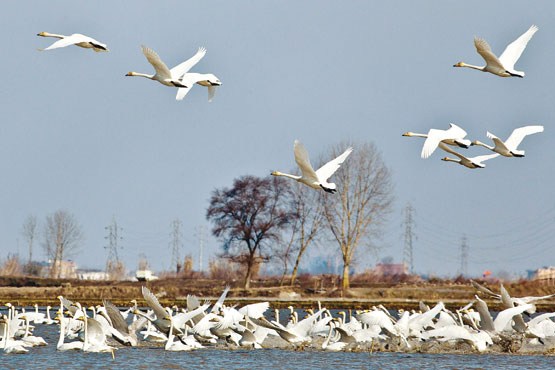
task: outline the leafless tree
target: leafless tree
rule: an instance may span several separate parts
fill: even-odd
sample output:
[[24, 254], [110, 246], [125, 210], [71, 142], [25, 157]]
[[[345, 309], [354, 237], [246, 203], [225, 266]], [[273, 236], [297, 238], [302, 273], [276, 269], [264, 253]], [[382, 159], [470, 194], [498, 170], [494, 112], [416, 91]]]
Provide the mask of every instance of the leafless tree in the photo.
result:
[[68, 257], [78, 249], [83, 239], [83, 233], [76, 219], [72, 214], [65, 210], [59, 210], [54, 213], [46, 217], [44, 233], [44, 248], [48, 257], [51, 261], [51, 265], [50, 276], [59, 278], [61, 275], [61, 267], [63, 259]]
[[321, 197], [327, 195], [322, 192], [309, 188], [302, 184], [297, 183], [293, 185], [293, 191], [291, 204], [297, 217], [295, 220], [295, 249], [296, 255], [290, 281], [290, 285], [294, 285], [297, 276], [300, 263], [303, 256], [310, 244], [317, 239], [320, 231], [323, 219], [323, 213]]
[[212, 234], [223, 241], [224, 256], [231, 261], [245, 266], [246, 270], [244, 284], [245, 289], [250, 288], [250, 281], [258, 263], [267, 261], [270, 256], [262, 252], [265, 246], [280, 239], [281, 231], [295, 218], [295, 214], [286, 207], [286, 196], [289, 188], [284, 184], [284, 180], [275, 178], [260, 178], [252, 176], [244, 176], [235, 180], [232, 188], [217, 189], [213, 191], [206, 217], [214, 224]]
[[37, 230], [37, 218], [33, 215], [29, 215], [26, 219], [23, 225], [21, 233], [28, 246], [29, 252], [28, 264], [32, 263], [33, 257], [33, 246], [36, 238]]
[[363, 243], [370, 246], [372, 239], [379, 235], [384, 222], [391, 209], [393, 198], [393, 187], [389, 170], [383, 161], [380, 154], [374, 145], [370, 143], [359, 144], [353, 143], [342, 143], [332, 149], [329, 157], [335, 157], [343, 152], [346, 147], [350, 146], [354, 147], [354, 151], [342, 166], [335, 174], [333, 180], [338, 186], [336, 195], [326, 194], [323, 200], [324, 215], [333, 238], [339, 245], [343, 261], [342, 286], [344, 291], [350, 287], [349, 277], [350, 267], [354, 261], [355, 252], [358, 246]]

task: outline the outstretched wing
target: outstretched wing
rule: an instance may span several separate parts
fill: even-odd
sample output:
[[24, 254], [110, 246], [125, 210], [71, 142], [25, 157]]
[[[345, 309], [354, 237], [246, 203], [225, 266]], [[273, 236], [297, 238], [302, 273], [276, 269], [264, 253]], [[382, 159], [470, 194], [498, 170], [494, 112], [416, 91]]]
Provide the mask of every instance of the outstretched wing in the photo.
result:
[[213, 306], [210, 311], [210, 313], [215, 312], [216, 312], [221, 308], [223, 307], [223, 304], [230, 289], [230, 285], [226, 286], [224, 290], [217, 301]]
[[161, 59], [155, 51], [143, 45], [142, 46], [142, 51], [149, 63], [153, 66], [155, 70], [157, 75], [158, 75], [164, 79], [171, 79], [172, 75], [169, 69], [165, 63]]
[[265, 302], [255, 303], [244, 306], [237, 311], [244, 315], [253, 318], [258, 318], [262, 317], [264, 313], [268, 310], [269, 306], [269, 302]]
[[479, 156], [469, 158], [467, 159], [475, 163], [480, 164], [487, 160], [495, 158], [499, 156], [501, 154], [496, 153], [495, 154], [491, 154]]
[[207, 87], [208, 91], [208, 102], [212, 102], [213, 99], [216, 91], [216, 87], [214, 86], [209, 86]]
[[168, 315], [168, 313], [164, 308], [159, 302], [156, 296], [147, 288], [143, 286], [142, 289], [142, 293], [145, 300], [148, 306], [153, 309], [154, 312], [157, 318], [158, 319], [162, 319]]
[[524, 138], [525, 137], [532, 134], [539, 133], [544, 131], [544, 127], [539, 125], [534, 126], [528, 126], [522, 127], [515, 129], [506, 141], [505, 140], [505, 145], [511, 150], [515, 150]]
[[318, 182], [318, 176], [311, 165], [307, 150], [301, 142], [295, 139], [294, 144], [294, 152], [295, 160], [302, 173], [302, 177], [303, 177], [310, 181]]
[[107, 313], [111, 320], [112, 325], [115, 329], [121, 333], [129, 334], [129, 329], [127, 324], [123, 318], [119, 310], [112, 302], [108, 300], [104, 300], [103, 303]]
[[76, 43], [85, 42], [91, 42], [91, 41], [95, 42], [96, 40], [81, 34], [73, 34], [65, 37], [53, 43], [53, 44], [48, 47], [44, 49], [39, 49], [43, 51], [59, 48], [65, 47], [76, 44]]
[[503, 141], [493, 134], [488, 131], [487, 130], [486, 136], [490, 139], [492, 140], [495, 145], [495, 148], [501, 151], [511, 151], [511, 149], [509, 149]]
[[[466, 135], [466, 131], [460, 127], [450, 122], [450, 128], [446, 130], [430, 129], [428, 133], [421, 152], [421, 158], [427, 158], [433, 153], [440, 143], [442, 141], [448, 139], [463, 139]], [[443, 149], [447, 151], [449, 150]]]
[[203, 47], [200, 47], [195, 55], [187, 60], [178, 65], [174, 67], [170, 70], [172, 76], [179, 78], [185, 74], [205, 56], [207, 50]]
[[498, 59], [507, 70], [513, 70], [516, 63], [532, 37], [539, 28], [533, 24], [527, 31], [514, 41], [508, 45], [504, 51]]
[[328, 162], [321, 167], [316, 171], [317, 178], [321, 181], [325, 181], [331, 177], [335, 173], [350, 154], [353, 150], [353, 148], [349, 146], [342, 154], [336, 158]]
[[487, 66], [492, 67], [499, 69], [504, 70], [506, 69], [497, 57], [491, 50], [490, 46], [484, 39], [475, 37], [474, 39], [474, 43], [477, 51], [482, 57], [486, 62]]

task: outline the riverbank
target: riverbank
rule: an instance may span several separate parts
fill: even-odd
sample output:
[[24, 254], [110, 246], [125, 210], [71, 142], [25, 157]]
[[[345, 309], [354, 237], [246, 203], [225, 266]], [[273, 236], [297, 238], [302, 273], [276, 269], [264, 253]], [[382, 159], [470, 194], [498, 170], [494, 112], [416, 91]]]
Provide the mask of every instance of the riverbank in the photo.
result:
[[[421, 301], [430, 305], [443, 301], [448, 308], [455, 308], [463, 306], [474, 299], [476, 292], [469, 281], [442, 281], [394, 284], [390, 283], [369, 282], [353, 284], [351, 289], [345, 293], [336, 287], [317, 287], [310, 282], [293, 286], [279, 286], [279, 281], [269, 279], [253, 282], [250, 290], [242, 289], [237, 282], [231, 282], [231, 287], [226, 300], [226, 304], [245, 304], [268, 300], [273, 308], [284, 308], [290, 305], [300, 308], [314, 307], [319, 300], [326, 308], [349, 309], [363, 309], [380, 304], [392, 309], [416, 309]], [[0, 302], [9, 302], [21, 306], [30, 305], [36, 303], [40, 305], [54, 305], [58, 303], [57, 297], [61, 295], [88, 305], [102, 304], [102, 299], [109, 299], [118, 305], [128, 306], [134, 298], [141, 304], [142, 300], [141, 287], [145, 285], [157, 295], [162, 304], [184, 306], [187, 295], [195, 295], [202, 299], [216, 300], [228, 283], [222, 280], [171, 278], [148, 282], [64, 280], [33, 278], [0, 277]], [[555, 287], [543, 285], [530, 281], [504, 283], [511, 296], [539, 296], [555, 293]], [[555, 311], [555, 298], [538, 303], [538, 311]], [[498, 301], [487, 300], [491, 309], [498, 309]], [[486, 283], [496, 293], [499, 289], [499, 283]]]

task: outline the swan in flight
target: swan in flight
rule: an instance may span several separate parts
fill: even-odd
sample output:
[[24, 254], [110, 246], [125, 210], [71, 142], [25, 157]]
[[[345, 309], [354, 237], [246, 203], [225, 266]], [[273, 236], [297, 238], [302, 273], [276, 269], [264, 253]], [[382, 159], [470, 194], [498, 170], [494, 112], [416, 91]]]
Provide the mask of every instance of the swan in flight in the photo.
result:
[[444, 161], [449, 161], [457, 163], [471, 169], [480, 168], [484, 168], [487, 166], [482, 162], [486, 162], [485, 161], [499, 156], [498, 153], [473, 157], [467, 157], [451, 149], [444, 144], [439, 142], [439, 147], [445, 151], [454, 155], [458, 157], [459, 160], [448, 157], [441, 158]]
[[450, 145], [464, 148], [468, 148], [472, 145], [471, 141], [463, 138], [467, 135], [465, 130], [455, 124], [450, 123], [450, 128], [446, 130], [430, 129], [427, 134], [422, 134], [411, 132], [406, 132], [401, 136], [412, 137], [421, 137], [426, 138], [421, 153], [421, 158], [427, 159], [435, 150], [440, 142]]
[[336, 183], [328, 183], [327, 180], [336, 172], [352, 151], [354, 149], [350, 147], [344, 151], [341, 155], [325, 164], [317, 170], [315, 172], [309, 160], [308, 152], [300, 141], [296, 140], [294, 142], [294, 150], [295, 160], [298, 166], [301, 170], [302, 176], [288, 174], [277, 171], [273, 171], [270, 175], [288, 177], [315, 189], [320, 189], [320, 188], [329, 193], [336, 193]]
[[156, 73], [153, 75], [135, 72], [128, 72], [125, 76], [138, 76], [143, 77], [160, 82], [161, 84], [172, 87], [189, 88], [190, 86], [186, 85], [182, 80], [183, 76], [196, 64], [203, 58], [206, 52], [206, 49], [202, 47], [198, 49], [197, 53], [192, 57], [176, 66], [171, 69], [170, 70], [155, 51], [143, 45], [142, 47], [142, 51], [147, 60], [154, 68]]
[[460, 62], [454, 65], [454, 67], [466, 67], [479, 70], [484, 72], [488, 72], [503, 77], [518, 77], [523, 78], [525, 74], [524, 72], [515, 70], [514, 66], [532, 37], [539, 28], [533, 24], [528, 30], [517, 39], [507, 46], [506, 48], [499, 58], [493, 53], [488, 43], [483, 39], [475, 37], [474, 42], [477, 51], [483, 58], [486, 62], [486, 66], [476, 66]]
[[221, 86], [221, 81], [213, 74], [187, 73], [183, 75], [182, 82], [185, 85], [190, 87], [183, 87], [179, 88], [176, 96], [176, 100], [183, 100], [194, 84], [197, 84], [201, 86], [206, 86], [208, 89], [208, 101], [211, 102], [215, 94], [215, 87]]
[[525, 137], [532, 134], [543, 132], [545, 127], [541, 126], [526, 126], [515, 129], [507, 139], [505, 142], [504, 142], [490, 132], [487, 132], [487, 137], [491, 139], [495, 145], [494, 147], [485, 144], [477, 140], [476, 140], [471, 144], [482, 146], [492, 151], [500, 154], [506, 157], [524, 157], [526, 151], [517, 149], [518, 146]]
[[37, 36], [48, 37], [52, 37], [60, 39], [48, 47], [44, 49], [39, 49], [40, 51], [44, 51], [49, 50], [75, 45], [83, 48], [87, 48], [92, 49], [96, 52], [108, 52], [109, 50], [106, 45], [90, 37], [80, 34], [74, 34], [67, 36], [58, 34], [54, 34], [46, 32], [41, 32], [37, 34]]

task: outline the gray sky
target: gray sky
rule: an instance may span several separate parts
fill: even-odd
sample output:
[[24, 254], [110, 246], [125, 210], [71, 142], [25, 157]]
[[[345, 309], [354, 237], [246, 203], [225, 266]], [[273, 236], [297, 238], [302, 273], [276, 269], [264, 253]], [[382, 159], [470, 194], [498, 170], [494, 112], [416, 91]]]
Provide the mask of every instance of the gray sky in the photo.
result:
[[[185, 252], [197, 256], [195, 229], [203, 225], [208, 234], [205, 212], [212, 189], [231, 185], [234, 178], [247, 174], [266, 176], [274, 169], [287, 170], [294, 167], [292, 148], [294, 139], [300, 139], [314, 158], [343, 139], [374, 141], [393, 173], [396, 203], [383, 240], [381, 256], [402, 260], [402, 210], [409, 201], [416, 210], [415, 270], [422, 273], [455, 274], [459, 268], [459, 250], [462, 236], [467, 235], [470, 254], [468, 272], [476, 275], [486, 269], [518, 272], [554, 263], [552, 251], [555, 223], [553, 150], [548, 144], [554, 141], [555, 79], [554, 67], [555, 2], [485, 1], [286, 1], [125, 1], [115, 2], [61, 1], [39, 2], [3, 1], [0, 17], [3, 40], [0, 140], [2, 175], [0, 198], [0, 256], [17, 249], [26, 256], [20, 229], [27, 215], [34, 214], [42, 224], [46, 216], [61, 208], [71, 211], [81, 223], [86, 239], [75, 259], [82, 267], [104, 267], [107, 227], [114, 215], [122, 229], [122, 256], [131, 270], [136, 267], [139, 254], [146, 254], [155, 270], [169, 267], [170, 222], [178, 216], [184, 223]], [[470, 138], [487, 142], [486, 129], [505, 139], [514, 128], [530, 124], [545, 125], [545, 132], [524, 139], [525, 158], [498, 158], [487, 162], [487, 168], [474, 170], [440, 160], [444, 153], [436, 152], [427, 161], [419, 158], [423, 139], [401, 137], [406, 130], [425, 133], [430, 128], [446, 129], [451, 121], [466, 129]], [[170, 67], [192, 56], [200, 45], [209, 50], [192, 71], [217, 74], [223, 84], [209, 105], [205, 88], [196, 85], [182, 102], [175, 101], [175, 90], [146, 79], [123, 77], [128, 71], [153, 72], [140, 50], [141, 43], [154, 49]], [[515, 68], [526, 72], [526, 78], [501, 78], [474, 70], [452, 68], [457, 61], [483, 64], [473, 45], [473, 36], [485, 37], [497, 54], [533, 24], [540, 26]], [[74, 47], [38, 53], [55, 40], [34, 36], [41, 31], [64, 34], [83, 33], [109, 45], [110, 53], [98, 53]], [[205, 258], [218, 250], [217, 241], [208, 237]], [[488, 154], [484, 148], [470, 148], [469, 156]], [[376, 258], [369, 255], [360, 265], [374, 265]], [[323, 243], [322, 250], [337, 247]]]

